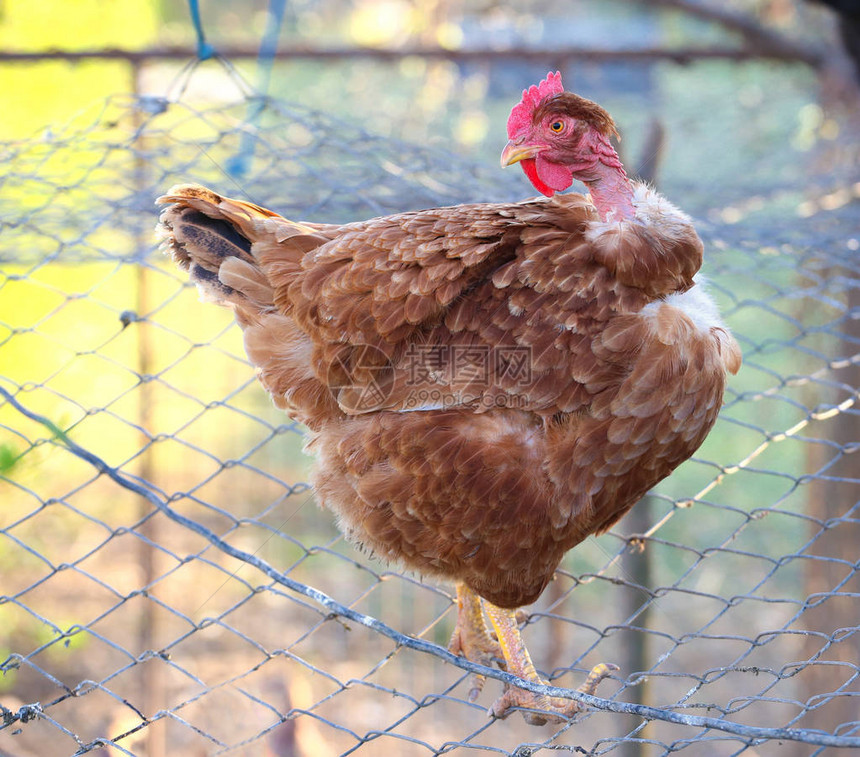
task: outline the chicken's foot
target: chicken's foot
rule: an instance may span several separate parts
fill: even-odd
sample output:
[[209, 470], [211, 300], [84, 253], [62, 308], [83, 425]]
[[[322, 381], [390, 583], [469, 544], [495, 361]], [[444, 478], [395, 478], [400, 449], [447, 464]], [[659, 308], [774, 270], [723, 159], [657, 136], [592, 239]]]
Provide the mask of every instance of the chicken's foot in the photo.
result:
[[[495, 662], [504, 668], [504, 658], [502, 649], [487, 627], [480, 598], [464, 584], [457, 584], [457, 623], [448, 646], [450, 652], [461, 655], [474, 662], [491, 667]], [[470, 678], [470, 687], [467, 699], [471, 702], [476, 701], [484, 685], [485, 677], [474, 673]]]
[[[573, 700], [539, 695], [520, 688], [507, 687], [503, 695], [491, 706], [490, 715], [504, 719], [514, 707], [536, 711], [523, 713], [526, 722], [533, 725], [542, 725], [549, 721], [558, 722], [568, 720], [575, 714], [583, 710], [583, 705]], [[484, 600], [484, 608], [495, 630], [499, 645], [505, 660], [507, 671], [521, 678], [539, 683], [545, 683], [538, 674], [532, 662], [519, 630], [515, 611], [498, 607]], [[615, 665], [602, 663], [592, 669], [585, 682], [576, 691], [592, 695], [602, 679], [619, 669]]]

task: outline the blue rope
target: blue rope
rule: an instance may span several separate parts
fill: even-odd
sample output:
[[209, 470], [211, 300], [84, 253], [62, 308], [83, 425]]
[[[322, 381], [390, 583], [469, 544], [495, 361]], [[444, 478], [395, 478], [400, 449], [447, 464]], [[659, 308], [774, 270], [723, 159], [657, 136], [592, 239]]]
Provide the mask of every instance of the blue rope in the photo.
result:
[[259, 83], [258, 89], [265, 95], [268, 90], [281, 27], [283, 23], [286, 7], [286, 0], [270, 0], [267, 24], [262, 40], [258, 57]]
[[197, 53], [199, 61], [204, 61], [216, 56], [217, 53], [214, 47], [206, 41], [200, 13], [198, 0], [188, 0], [192, 20], [197, 38]]
[[[279, 37], [286, 9], [286, 0], [270, 0], [266, 28], [262, 39], [258, 56], [258, 96], [249, 102], [246, 123], [255, 127], [264, 109], [271, 79], [271, 75]], [[256, 141], [252, 130], [245, 130], [242, 134], [238, 152], [226, 162], [226, 169], [231, 176], [239, 178], [247, 174], [254, 155]]]

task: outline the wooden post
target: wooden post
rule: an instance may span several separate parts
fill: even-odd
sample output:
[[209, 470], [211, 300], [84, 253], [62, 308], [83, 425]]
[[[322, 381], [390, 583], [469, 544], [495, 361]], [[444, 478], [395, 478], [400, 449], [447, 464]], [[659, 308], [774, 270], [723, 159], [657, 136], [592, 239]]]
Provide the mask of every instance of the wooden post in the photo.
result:
[[[621, 616], [632, 625], [641, 628], [648, 628], [651, 604], [646, 602], [649, 595], [635, 586], [649, 587], [652, 581], [651, 576], [650, 552], [645, 541], [631, 539], [621, 561], [622, 576], [633, 585], [625, 587], [621, 593]], [[640, 631], [628, 630], [621, 635], [621, 657], [616, 661], [620, 668], [622, 677], [649, 669], [648, 635]], [[621, 522], [625, 528], [628, 537], [635, 537], [647, 532], [651, 525], [652, 497], [646, 496], [634, 506]], [[624, 700], [640, 704], [649, 704], [649, 685], [647, 679], [626, 691]], [[619, 757], [644, 757], [645, 745], [636, 741], [625, 741], [618, 749]], [[626, 717], [630, 731], [641, 723], [641, 718]], [[636, 735], [643, 739], [648, 726]]]
[[[828, 466], [821, 477], [815, 478], [809, 486], [808, 515], [816, 520], [810, 522], [809, 537], [816, 539], [803, 553], [817, 558], [805, 562], [804, 591], [809, 606], [801, 617], [800, 623], [810, 635], [805, 637], [799, 660], [811, 661], [798, 676], [800, 702], [810, 704], [807, 713], [796, 723], [796, 727], [834, 732], [839, 726], [858, 721], [860, 684], [857, 678], [857, 666], [860, 659], [860, 539], [860, 459], [855, 451], [860, 443], [860, 428], [856, 405], [850, 411], [840, 412], [819, 427], [827, 439], [841, 446], [841, 452], [828, 445], [810, 445], [809, 470], [814, 473]], [[856, 354], [860, 338], [860, 319], [848, 317], [843, 323], [845, 355]], [[835, 372], [834, 379], [856, 390], [860, 385], [860, 366], [855, 363]], [[846, 298], [846, 313], [860, 313], [860, 287], [850, 288]], [[794, 753], [807, 755], [809, 751], [798, 746]]]
[[[136, 264], [136, 312], [140, 319], [132, 325], [137, 329], [138, 351], [136, 370], [142, 381], [138, 388], [137, 425], [146, 432], [152, 429], [152, 410], [155, 401], [152, 382], [144, 379], [151, 374], [153, 349], [150, 326], [146, 319], [156, 304], [153, 300], [150, 286], [151, 272], [144, 261], [145, 251], [152, 246], [152, 232], [148, 226], [141, 226], [136, 235], [134, 264]], [[163, 664], [159, 659], [152, 659], [140, 665], [141, 710], [148, 719], [166, 706], [163, 700], [166, 685]], [[138, 561], [141, 567], [142, 585], [149, 586], [159, 573], [158, 552], [148, 542], [157, 543], [159, 539], [160, 514], [155, 513], [136, 530], [144, 539], [139, 540]], [[159, 616], [152, 601], [144, 600], [138, 631], [137, 648], [142, 652], [153, 650], [158, 641]], [[139, 456], [139, 475], [144, 481], [153, 482], [157, 476], [154, 450], [149, 436], [144, 432], [139, 440], [145, 448]], [[146, 728], [146, 757], [167, 757], [165, 723]], [[134, 164], [134, 183], [142, 195], [147, 186], [145, 161], [137, 153]], [[140, 96], [141, 62], [132, 62], [130, 66], [132, 79], [132, 91], [135, 96]], [[139, 522], [151, 513], [152, 505], [141, 497], [135, 520]]]

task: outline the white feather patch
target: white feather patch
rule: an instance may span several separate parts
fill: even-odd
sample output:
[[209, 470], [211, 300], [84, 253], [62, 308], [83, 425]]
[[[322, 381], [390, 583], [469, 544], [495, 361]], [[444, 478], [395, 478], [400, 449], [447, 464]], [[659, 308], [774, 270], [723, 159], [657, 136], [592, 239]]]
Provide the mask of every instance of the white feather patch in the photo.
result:
[[588, 223], [588, 227], [585, 233], [586, 239], [592, 242], [599, 236], [609, 230], [621, 227], [625, 224], [638, 223], [648, 226], [659, 226], [660, 235], [669, 238], [680, 238], [688, 233], [692, 223], [690, 217], [654, 190], [643, 183], [633, 182], [634, 193], [633, 202], [636, 217], [632, 220], [612, 221], [593, 221]]
[[655, 315], [664, 304], [677, 308], [687, 315], [696, 327], [704, 333], [709, 333], [712, 328], [726, 328], [719, 313], [717, 305], [704, 288], [704, 278], [698, 273], [694, 278], [694, 287], [682, 293], [673, 293], [658, 301], [653, 302], [644, 307], [641, 312], [645, 316]]

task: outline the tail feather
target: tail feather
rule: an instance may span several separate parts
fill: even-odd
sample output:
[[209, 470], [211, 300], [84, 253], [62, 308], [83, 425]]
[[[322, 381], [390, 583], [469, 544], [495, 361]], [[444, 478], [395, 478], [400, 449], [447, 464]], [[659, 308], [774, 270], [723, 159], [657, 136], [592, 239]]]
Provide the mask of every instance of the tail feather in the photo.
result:
[[234, 225], [246, 236], [251, 236], [260, 231], [260, 224], [270, 219], [285, 220], [275, 212], [249, 202], [225, 197], [200, 185], [186, 184], [173, 186], [167, 193], [156, 200], [156, 204], [176, 204], [198, 210], [211, 218], [223, 219]]
[[237, 257], [232, 257], [223, 261], [218, 273], [218, 278], [221, 285], [233, 291], [241, 292], [251, 305], [260, 310], [270, 308], [274, 303], [275, 291], [265, 274], [258, 266]]
[[[290, 279], [299, 272], [301, 257], [308, 251], [328, 241], [324, 225], [296, 223], [252, 203], [224, 197], [199, 185], [176, 185], [156, 202], [167, 206], [160, 216], [158, 230], [166, 250], [180, 266], [189, 272], [205, 299], [244, 308], [269, 309], [275, 306], [275, 288], [289, 283]], [[273, 282], [267, 274], [269, 267], [278, 272]]]
[[313, 344], [290, 316], [285, 293], [290, 284], [301, 271], [301, 259], [306, 252], [328, 242], [333, 227], [294, 223], [274, 213], [247, 202], [226, 198], [200, 186], [182, 185], [173, 188], [156, 202], [168, 206], [162, 211], [157, 229], [166, 250], [181, 267], [187, 270], [204, 298], [233, 307], [237, 321], [243, 330], [246, 351], [258, 370], [260, 379], [278, 405], [313, 429], [324, 419], [340, 413], [331, 393], [314, 371]]
[[156, 202], [169, 205], [160, 216], [158, 230], [167, 251], [180, 266], [187, 270], [204, 298], [247, 308], [264, 309], [273, 305], [274, 293], [252, 252], [251, 230], [247, 227], [251, 218], [266, 219], [275, 215], [253, 205], [226, 199], [202, 187], [190, 185], [172, 187], [173, 188]]

